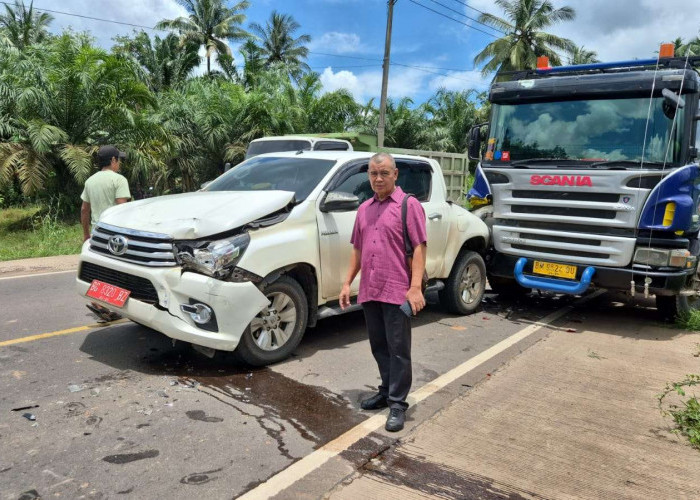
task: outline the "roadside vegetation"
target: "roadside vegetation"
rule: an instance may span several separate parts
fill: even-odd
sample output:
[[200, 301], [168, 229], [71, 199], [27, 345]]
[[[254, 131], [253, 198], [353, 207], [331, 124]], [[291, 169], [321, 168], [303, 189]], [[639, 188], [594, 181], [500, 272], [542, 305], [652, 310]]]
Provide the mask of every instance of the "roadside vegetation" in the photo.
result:
[[[696, 374], [689, 374], [681, 381], [667, 384], [663, 392], [658, 395], [658, 406], [661, 411], [663, 416], [670, 416], [676, 425], [672, 432], [687, 438], [692, 446], [700, 450], [700, 402], [694, 394], [688, 398], [686, 393], [687, 387], [700, 386], [700, 375]], [[697, 357], [698, 353], [693, 354]]]
[[[114, 144], [129, 154], [123, 169], [135, 197], [191, 191], [223, 172], [225, 164], [241, 162], [248, 141], [270, 135], [340, 132], [376, 133], [379, 112], [376, 101], [360, 103], [345, 89], [324, 93], [319, 74], [310, 70], [307, 60], [311, 38], [291, 15], [274, 11], [264, 23], [246, 23], [248, 1], [182, 0], [189, 15], [175, 19], [162, 19], [157, 28], [165, 30], [155, 35], [140, 30], [117, 38], [109, 51], [97, 46], [90, 34], [67, 30], [57, 36], [50, 33], [52, 15], [35, 10], [31, 2], [6, 3], [0, 13], [0, 208], [36, 206], [54, 205], [53, 230], [66, 220], [69, 228], [78, 221], [81, 189], [85, 180], [95, 171], [93, 157], [100, 144]], [[385, 143], [387, 147], [466, 153], [468, 132], [473, 125], [487, 120], [489, 109], [486, 93], [472, 89], [456, 90], [439, 89], [423, 104], [407, 98], [388, 101]], [[564, 51], [577, 60], [595, 60], [595, 53], [543, 31], [552, 25], [575, 18], [571, 7], [553, 8], [548, 0], [497, 0], [505, 18], [488, 15], [480, 20], [508, 33], [485, 48], [474, 61], [487, 73], [531, 66], [537, 55], [551, 54], [553, 63], [561, 62], [556, 56]], [[234, 59], [228, 42], [242, 42], [242, 60]], [[697, 50], [698, 40], [686, 44], [678, 40], [680, 49]], [[199, 74], [203, 62], [207, 70]], [[204, 47], [204, 58], [197, 54]]]

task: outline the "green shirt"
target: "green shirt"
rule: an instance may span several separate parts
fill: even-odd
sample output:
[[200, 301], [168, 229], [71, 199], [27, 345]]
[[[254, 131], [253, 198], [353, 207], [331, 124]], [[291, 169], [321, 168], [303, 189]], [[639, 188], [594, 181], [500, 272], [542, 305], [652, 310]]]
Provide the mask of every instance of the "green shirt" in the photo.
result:
[[116, 205], [116, 199], [121, 198], [131, 198], [128, 183], [125, 177], [109, 169], [105, 169], [94, 174], [86, 181], [84, 189], [81, 195], [81, 199], [85, 202], [90, 203], [91, 209], [91, 221], [93, 225], [97, 223], [103, 211], [112, 206]]

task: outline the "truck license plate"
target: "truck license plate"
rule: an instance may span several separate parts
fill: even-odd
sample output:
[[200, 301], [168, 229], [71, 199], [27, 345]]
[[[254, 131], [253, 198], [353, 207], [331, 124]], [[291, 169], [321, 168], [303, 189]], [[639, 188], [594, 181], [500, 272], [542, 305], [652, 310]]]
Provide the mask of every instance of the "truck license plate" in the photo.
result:
[[123, 307], [131, 292], [116, 286], [97, 280], [93, 280], [89, 289], [86, 294], [88, 296], [100, 301], [108, 303], [119, 308]]
[[577, 266], [552, 263], [539, 261], [534, 261], [533, 268], [534, 273], [569, 279], [575, 279], [576, 276]]

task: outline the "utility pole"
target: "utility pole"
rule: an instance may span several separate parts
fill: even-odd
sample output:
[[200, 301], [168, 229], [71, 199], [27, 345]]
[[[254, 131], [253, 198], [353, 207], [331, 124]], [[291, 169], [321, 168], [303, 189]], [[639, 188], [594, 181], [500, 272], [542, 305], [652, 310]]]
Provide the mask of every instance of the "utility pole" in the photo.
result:
[[377, 130], [378, 148], [384, 147], [385, 124], [386, 114], [386, 104], [388, 85], [388, 81], [390, 61], [390, 55], [392, 28], [393, 8], [397, 0], [387, 0], [388, 9], [384, 56], [383, 63], [383, 73], [381, 94], [380, 103], [380, 110], [379, 121]]

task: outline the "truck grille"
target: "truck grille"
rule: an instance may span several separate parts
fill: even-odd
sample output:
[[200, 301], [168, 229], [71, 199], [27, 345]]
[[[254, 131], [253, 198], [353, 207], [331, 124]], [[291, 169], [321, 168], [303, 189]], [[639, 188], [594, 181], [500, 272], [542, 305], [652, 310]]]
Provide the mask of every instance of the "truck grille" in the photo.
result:
[[131, 291], [130, 297], [145, 302], [153, 304], [158, 303], [158, 295], [156, 290], [151, 281], [145, 278], [118, 271], [87, 262], [83, 262], [80, 269], [79, 276], [79, 280], [89, 283], [96, 279], [104, 282]]
[[150, 267], [171, 267], [177, 265], [172, 238], [165, 234], [151, 233], [127, 229], [100, 223], [95, 228], [90, 239], [90, 250], [116, 259]]
[[[508, 182], [491, 184], [494, 203], [493, 241], [497, 251], [502, 253], [544, 260], [559, 261], [584, 265], [600, 265], [623, 267], [631, 262], [635, 248], [637, 219], [653, 185], [659, 181], [659, 171], [585, 171], [591, 182], [588, 186], [554, 185], [535, 185], [531, 183], [534, 175], [555, 177], [582, 174], [581, 170], [572, 172], [561, 169], [515, 169], [507, 168], [487, 168], [508, 178]], [[654, 182], [639, 182], [649, 177]]]

